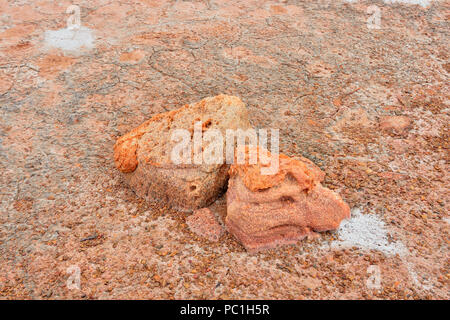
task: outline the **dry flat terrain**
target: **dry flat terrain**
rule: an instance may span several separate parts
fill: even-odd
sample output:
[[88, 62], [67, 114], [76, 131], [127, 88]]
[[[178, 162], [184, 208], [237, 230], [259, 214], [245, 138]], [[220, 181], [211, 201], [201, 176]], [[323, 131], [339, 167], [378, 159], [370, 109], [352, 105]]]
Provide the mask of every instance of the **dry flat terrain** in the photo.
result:
[[[264, 298], [273, 299], [449, 299], [450, 270], [449, 265], [449, 32], [450, 4], [446, 1], [327, 1], [247, 1], [75, 0], [79, 7], [81, 28], [67, 29], [67, 18], [76, 23], [76, 13], [65, 14], [72, 1], [0, 0], [0, 297], [4, 299], [224, 299]], [[301, 155], [315, 162], [327, 174], [323, 185], [337, 191], [352, 208], [352, 217], [338, 230], [284, 248], [251, 255], [228, 233], [216, 244], [197, 237], [186, 227], [186, 214], [143, 202], [129, 189], [114, 166], [112, 149], [116, 139], [153, 115], [222, 93], [238, 96], [247, 104], [251, 123], [257, 128], [280, 128], [280, 150], [290, 156]], [[223, 198], [212, 207], [223, 215]], [[80, 287], [76, 284], [79, 269]]]

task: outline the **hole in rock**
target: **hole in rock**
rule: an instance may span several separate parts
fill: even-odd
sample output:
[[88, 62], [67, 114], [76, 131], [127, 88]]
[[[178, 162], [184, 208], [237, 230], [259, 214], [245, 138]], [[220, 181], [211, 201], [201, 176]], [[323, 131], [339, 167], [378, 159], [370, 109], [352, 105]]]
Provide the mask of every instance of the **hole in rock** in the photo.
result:
[[204, 128], [209, 128], [210, 127], [212, 123], [211, 119], [209, 119], [204, 123], [203, 127], [204, 125]]
[[290, 196], [282, 196], [279, 200], [283, 202], [294, 202], [295, 200]]

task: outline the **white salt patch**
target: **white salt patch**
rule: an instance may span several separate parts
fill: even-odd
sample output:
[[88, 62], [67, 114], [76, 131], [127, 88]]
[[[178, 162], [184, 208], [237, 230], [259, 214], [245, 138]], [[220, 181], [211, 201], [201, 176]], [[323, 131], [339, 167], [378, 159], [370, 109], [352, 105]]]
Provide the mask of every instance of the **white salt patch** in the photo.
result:
[[403, 254], [406, 250], [403, 244], [399, 242], [389, 242], [388, 237], [388, 233], [386, 229], [384, 221], [377, 216], [376, 215], [362, 214], [360, 208], [352, 209], [352, 214], [351, 218], [342, 222], [338, 230], [339, 240], [335, 241], [331, 244], [331, 248], [350, 247], [357, 247], [364, 250], [377, 250], [382, 252], [387, 255]]
[[81, 27], [76, 29], [72, 29], [66, 28], [58, 30], [49, 30], [45, 32], [45, 41], [46, 45], [53, 47], [58, 48], [66, 52], [73, 53], [78, 53], [82, 50], [91, 50], [94, 46], [94, 37], [92, 32], [89, 28], [85, 27]]

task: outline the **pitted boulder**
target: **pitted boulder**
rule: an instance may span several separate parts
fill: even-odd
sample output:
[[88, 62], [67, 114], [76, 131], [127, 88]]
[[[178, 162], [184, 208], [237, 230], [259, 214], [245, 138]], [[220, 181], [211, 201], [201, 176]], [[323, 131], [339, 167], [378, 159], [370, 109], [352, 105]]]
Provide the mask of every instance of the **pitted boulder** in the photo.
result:
[[[229, 166], [225, 162], [218, 164], [202, 164], [187, 163], [175, 164], [171, 157], [172, 152], [179, 141], [173, 139], [174, 130], [181, 129], [187, 129], [193, 136], [195, 123], [202, 122], [201, 130], [204, 135], [207, 130], [217, 130], [225, 137], [227, 129], [237, 130], [250, 128], [247, 111], [243, 102], [238, 97], [223, 95], [206, 98], [197, 103], [186, 105], [180, 109], [156, 115], [117, 140], [114, 149], [114, 157], [116, 166], [123, 174], [125, 179], [137, 194], [150, 202], [160, 202], [175, 209], [183, 211], [190, 211], [207, 206], [215, 200], [223, 192], [226, 187]], [[187, 153], [191, 153], [191, 160], [194, 156], [194, 151], [192, 147]], [[226, 151], [225, 138], [223, 142], [223, 150]], [[203, 143], [201, 147], [206, 148], [208, 144]]]
[[310, 161], [304, 158], [295, 159], [279, 154], [279, 171], [272, 175], [262, 175], [260, 170], [262, 165], [259, 161], [255, 164], [233, 164], [230, 169], [230, 177], [227, 194], [227, 214], [225, 222], [227, 228], [244, 246], [250, 253], [287, 244], [294, 244], [305, 237], [310, 236], [317, 232], [337, 229], [343, 219], [350, 217], [350, 210], [347, 204], [335, 192], [323, 187], [320, 183], [324, 177], [324, 173]]

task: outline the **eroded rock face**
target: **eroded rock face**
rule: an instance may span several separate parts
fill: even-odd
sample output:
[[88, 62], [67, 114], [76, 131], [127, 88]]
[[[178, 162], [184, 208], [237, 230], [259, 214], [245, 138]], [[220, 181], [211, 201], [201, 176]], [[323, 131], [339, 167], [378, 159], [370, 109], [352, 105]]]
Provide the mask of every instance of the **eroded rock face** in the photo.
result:
[[295, 159], [279, 154], [279, 171], [273, 175], [260, 175], [261, 164], [233, 164], [230, 169], [230, 177], [227, 194], [227, 216], [225, 222], [227, 228], [244, 246], [250, 253], [287, 244], [292, 244], [315, 232], [337, 229], [342, 219], [350, 218], [350, 210], [348, 206], [335, 192], [323, 187], [320, 183], [324, 177], [324, 173], [310, 161], [304, 158]]
[[[149, 202], [157, 201], [182, 211], [190, 211], [206, 206], [215, 200], [225, 187], [227, 182], [229, 165], [224, 164], [174, 164], [171, 158], [172, 149], [180, 142], [171, 138], [175, 129], [185, 129], [194, 134], [194, 124], [201, 121], [203, 134], [209, 130], [219, 130], [225, 138], [227, 129], [250, 129], [246, 107], [240, 99], [233, 96], [221, 95], [214, 97], [206, 98], [197, 103], [185, 106], [180, 109], [156, 115], [117, 140], [114, 149], [114, 158], [116, 166], [124, 175], [125, 179], [138, 195], [143, 197]], [[192, 147], [191, 153], [193, 158], [194, 151]], [[223, 150], [227, 150], [224, 144]]]

